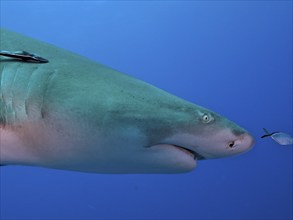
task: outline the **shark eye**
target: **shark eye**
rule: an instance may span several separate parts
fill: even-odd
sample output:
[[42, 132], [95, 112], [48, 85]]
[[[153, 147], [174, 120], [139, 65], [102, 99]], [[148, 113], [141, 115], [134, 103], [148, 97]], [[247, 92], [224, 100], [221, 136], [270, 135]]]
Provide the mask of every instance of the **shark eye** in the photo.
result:
[[209, 114], [204, 114], [202, 117], [202, 122], [204, 123], [208, 123], [212, 121], [213, 119], [213, 117]]

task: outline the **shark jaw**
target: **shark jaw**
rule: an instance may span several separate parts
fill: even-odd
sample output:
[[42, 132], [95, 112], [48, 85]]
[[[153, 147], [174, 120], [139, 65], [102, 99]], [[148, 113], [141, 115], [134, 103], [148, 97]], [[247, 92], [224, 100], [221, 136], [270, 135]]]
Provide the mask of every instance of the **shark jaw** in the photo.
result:
[[222, 158], [240, 154], [245, 152], [251, 149], [254, 144], [254, 139], [249, 133], [242, 129], [236, 134], [230, 129], [223, 129], [219, 130], [209, 137], [200, 137], [195, 135], [184, 133], [175, 135], [168, 138], [163, 142], [167, 144], [159, 144], [150, 147], [163, 148], [168, 149], [168, 153], [179, 160], [179, 156], [182, 161], [185, 160], [186, 169], [185, 173], [195, 168], [196, 164], [198, 160], [213, 159]]
[[196, 167], [197, 163], [197, 153], [184, 147], [172, 144], [156, 144], [158, 145], [153, 145], [149, 147], [148, 147], [150, 151], [156, 152], [156, 155], [160, 155], [161, 160], [165, 160], [166, 163], [169, 168], [173, 167], [172, 170], [174, 171], [166, 172], [167, 173], [183, 173], [192, 171]]

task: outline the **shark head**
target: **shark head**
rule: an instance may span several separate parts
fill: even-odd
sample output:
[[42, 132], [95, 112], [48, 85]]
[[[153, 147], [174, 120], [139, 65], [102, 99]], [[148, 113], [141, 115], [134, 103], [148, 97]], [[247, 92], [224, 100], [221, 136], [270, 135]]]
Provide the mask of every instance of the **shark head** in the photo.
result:
[[[167, 123], [162, 121], [152, 129], [147, 128], [153, 132], [147, 133], [145, 129], [132, 131], [140, 137], [144, 137], [148, 141], [142, 141], [146, 144], [142, 145], [140, 151], [144, 154], [139, 156], [133, 165], [134, 169], [138, 168], [141, 162], [146, 169], [146, 173], [150, 168], [152, 173], [179, 173], [192, 171], [196, 166], [198, 160], [214, 159], [233, 156], [243, 153], [251, 149], [254, 143], [254, 140], [251, 134], [233, 122], [207, 109], [194, 105], [187, 111], [177, 112], [173, 114], [174, 117], [170, 117]], [[165, 114], [170, 114], [170, 110], [165, 110]], [[175, 115], [180, 118], [180, 120], [176, 120]], [[173, 118], [173, 123], [171, 119]]]
[[190, 126], [167, 138], [160, 144], [151, 146], [159, 150], [164, 149], [170, 153], [172, 152], [173, 156], [178, 161], [174, 162], [181, 165], [177, 167], [183, 172], [190, 171], [196, 167], [198, 160], [214, 159], [233, 156], [243, 153], [251, 149], [254, 144], [254, 139], [250, 133], [233, 122], [205, 108], [197, 107], [196, 113], [194, 115], [194, 123], [190, 122]]

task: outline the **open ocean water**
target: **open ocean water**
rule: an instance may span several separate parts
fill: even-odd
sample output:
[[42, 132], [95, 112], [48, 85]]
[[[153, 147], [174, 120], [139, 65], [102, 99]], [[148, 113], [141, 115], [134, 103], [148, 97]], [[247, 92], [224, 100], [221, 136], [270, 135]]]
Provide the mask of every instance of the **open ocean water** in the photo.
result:
[[292, 1], [16, 1], [0, 0], [1, 26], [2, 27], [42, 40], [82, 55], [147, 82], [182, 98], [221, 114], [245, 128], [252, 133], [256, 140], [255, 147], [250, 151], [242, 155], [220, 159], [200, 161], [194, 171], [184, 174], [139, 174], [125, 175], [91, 174], [32, 167], [8, 166], [0, 167], [0, 220], [8, 220], [95, 219], [282, 219], [293, 219], [292, 145], [282, 146], [269, 139], [261, 139], [263, 126], [272, 131], [280, 130], [292, 135]]

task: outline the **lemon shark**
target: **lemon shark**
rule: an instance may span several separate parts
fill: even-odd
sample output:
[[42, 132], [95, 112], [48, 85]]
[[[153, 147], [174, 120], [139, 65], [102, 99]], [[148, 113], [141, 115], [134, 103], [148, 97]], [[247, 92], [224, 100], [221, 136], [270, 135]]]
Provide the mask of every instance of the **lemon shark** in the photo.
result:
[[81, 56], [54, 46], [1, 28], [1, 50], [10, 51], [25, 51], [40, 55], [50, 62], [42, 64], [1, 56], [0, 89], [0, 130], [1, 136], [0, 165], [25, 165], [76, 171], [96, 173], [179, 173], [191, 171], [196, 167], [198, 160], [227, 157], [245, 152], [253, 146], [253, 137], [245, 130], [234, 123], [216, 113], [205, 108], [191, 103], [168, 93], [151, 85]]

